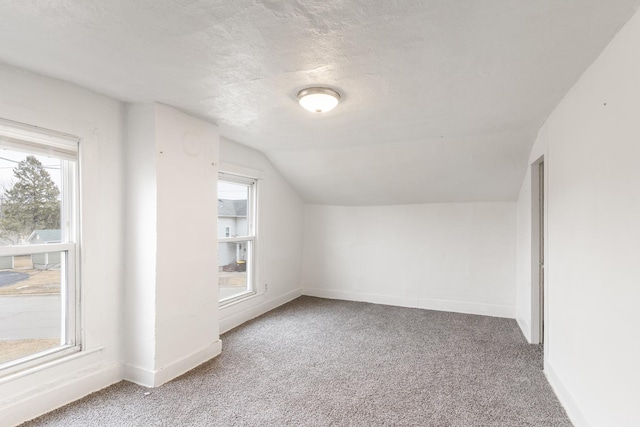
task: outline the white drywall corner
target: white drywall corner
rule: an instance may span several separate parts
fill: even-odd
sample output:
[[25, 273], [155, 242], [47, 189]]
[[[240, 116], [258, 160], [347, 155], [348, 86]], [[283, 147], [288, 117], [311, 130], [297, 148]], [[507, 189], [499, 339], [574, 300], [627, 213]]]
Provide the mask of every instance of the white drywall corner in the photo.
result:
[[125, 373], [127, 379], [149, 386], [157, 386], [176, 377], [219, 353], [217, 278], [217, 239], [215, 225], [217, 214], [217, 183], [219, 134], [215, 125], [159, 104], [130, 105], [127, 114], [127, 191], [126, 277], [125, 300], [127, 325]]

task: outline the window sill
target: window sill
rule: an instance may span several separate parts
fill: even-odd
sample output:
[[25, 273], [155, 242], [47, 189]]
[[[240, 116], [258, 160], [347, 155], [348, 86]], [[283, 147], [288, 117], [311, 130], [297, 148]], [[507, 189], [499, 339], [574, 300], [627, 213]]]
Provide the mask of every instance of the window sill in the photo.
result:
[[245, 301], [250, 300], [260, 295], [255, 291], [249, 291], [238, 295], [219, 302], [220, 309], [222, 309], [233, 306]]
[[35, 355], [29, 360], [19, 361], [7, 363], [0, 373], [0, 384], [21, 377], [31, 375], [37, 372], [51, 367], [55, 365], [61, 364], [102, 350], [102, 347], [87, 351], [81, 351], [81, 346], [77, 345], [53, 349], [40, 355]]

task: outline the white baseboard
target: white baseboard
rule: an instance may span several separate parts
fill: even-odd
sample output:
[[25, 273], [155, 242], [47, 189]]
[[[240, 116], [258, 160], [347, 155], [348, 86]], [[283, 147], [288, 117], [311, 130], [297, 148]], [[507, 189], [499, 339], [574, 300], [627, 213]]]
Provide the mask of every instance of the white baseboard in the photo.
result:
[[418, 300], [419, 304], [418, 308], [441, 311], [445, 311], [472, 314], [506, 318], [515, 318], [515, 307], [495, 304], [473, 303], [468, 302], [426, 299], [422, 298]]
[[249, 299], [240, 302], [231, 307], [224, 307], [220, 309], [219, 329], [219, 333], [222, 334], [242, 324], [263, 314], [295, 299], [302, 295], [302, 289], [296, 289], [271, 299], [267, 299], [265, 294], [261, 294], [257, 298]]
[[401, 297], [395, 296], [345, 291], [314, 288], [305, 288], [302, 293], [305, 295], [331, 299], [335, 299], [365, 302], [387, 305], [443, 311], [483, 315], [495, 317], [511, 318], [515, 318], [515, 307], [509, 306], [441, 300], [422, 298]]
[[529, 324], [525, 319], [516, 316], [516, 320], [524, 336], [528, 343], [532, 344], [531, 335], [531, 328]]
[[124, 379], [146, 387], [157, 387], [180, 376], [203, 363], [219, 355], [222, 349], [222, 341], [218, 340], [204, 348], [185, 356], [158, 370], [150, 370], [131, 365], [125, 365], [124, 372]]
[[137, 366], [131, 365], [124, 365], [124, 379], [131, 382], [147, 387], [153, 387], [155, 379], [155, 372]]
[[418, 298], [399, 297], [384, 295], [374, 294], [337, 290], [330, 290], [318, 288], [304, 288], [302, 292], [303, 295], [330, 299], [334, 299], [351, 301], [366, 302], [378, 304], [414, 308], [418, 307]]
[[15, 426], [44, 414], [118, 382], [123, 379], [123, 369], [120, 363], [104, 367], [95, 367], [71, 374], [69, 378], [56, 381], [55, 386], [40, 387], [29, 392], [28, 396], [14, 402], [10, 405], [0, 409], [0, 426]]
[[546, 360], [545, 362], [544, 372], [548, 381], [553, 389], [560, 402], [566, 411], [569, 418], [575, 427], [592, 427], [583, 413], [580, 407], [566, 387], [564, 383], [558, 375], [552, 365]]

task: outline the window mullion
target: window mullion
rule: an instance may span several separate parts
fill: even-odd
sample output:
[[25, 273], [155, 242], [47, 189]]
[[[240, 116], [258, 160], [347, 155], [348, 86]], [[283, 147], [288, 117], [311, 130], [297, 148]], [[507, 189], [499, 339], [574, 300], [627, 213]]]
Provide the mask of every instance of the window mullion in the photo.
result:
[[218, 241], [220, 243], [237, 243], [249, 241], [253, 241], [256, 239], [252, 236], [242, 236], [240, 237], [219, 238]]
[[74, 247], [74, 243], [52, 243], [48, 244], [37, 244], [27, 245], [5, 246], [4, 247], [0, 246], [0, 257], [9, 256], [15, 256], [44, 253], [64, 251], [68, 251]]

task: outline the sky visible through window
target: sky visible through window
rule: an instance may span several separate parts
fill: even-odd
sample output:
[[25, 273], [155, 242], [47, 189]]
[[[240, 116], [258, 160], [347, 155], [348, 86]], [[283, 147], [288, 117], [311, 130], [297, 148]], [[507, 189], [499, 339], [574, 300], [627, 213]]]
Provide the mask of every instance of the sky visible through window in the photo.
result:
[[[10, 189], [15, 181], [13, 170], [18, 164], [20, 161], [25, 160], [28, 154], [6, 149], [0, 149], [0, 196], [2, 196], [6, 190]], [[43, 165], [51, 177], [53, 181], [60, 190], [61, 187], [61, 163], [59, 159], [46, 157], [47, 156], [34, 155]]]
[[218, 199], [235, 200], [247, 200], [247, 193], [248, 189], [246, 184], [239, 184], [223, 181], [218, 181]]

